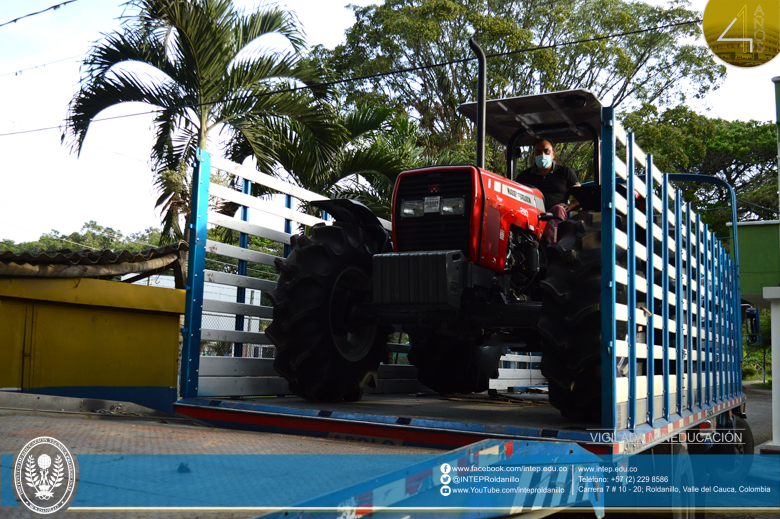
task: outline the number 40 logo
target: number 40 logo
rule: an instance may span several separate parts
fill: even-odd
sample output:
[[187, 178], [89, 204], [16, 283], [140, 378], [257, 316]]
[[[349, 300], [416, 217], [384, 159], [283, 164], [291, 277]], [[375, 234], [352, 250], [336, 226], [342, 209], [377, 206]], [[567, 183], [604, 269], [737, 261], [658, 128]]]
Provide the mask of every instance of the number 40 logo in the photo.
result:
[[741, 1], [727, 0], [710, 0], [705, 8], [703, 22], [703, 30], [708, 46], [720, 59], [732, 65], [744, 67], [751, 67], [765, 64], [774, 58], [780, 51], [780, 0], [745, 0]]

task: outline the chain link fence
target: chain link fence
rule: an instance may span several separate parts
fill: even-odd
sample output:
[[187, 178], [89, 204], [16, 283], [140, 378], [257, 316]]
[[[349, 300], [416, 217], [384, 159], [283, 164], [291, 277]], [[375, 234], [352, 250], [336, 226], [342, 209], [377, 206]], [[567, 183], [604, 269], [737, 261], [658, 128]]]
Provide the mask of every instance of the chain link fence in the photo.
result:
[[[202, 312], [202, 328], [206, 329], [231, 331], [236, 329], [236, 316], [232, 315], [208, 312]], [[202, 341], [201, 346], [201, 356], [234, 356], [234, 343], [221, 341]], [[241, 357], [274, 359], [275, 355], [275, 347], [270, 345], [242, 344]], [[243, 330], [250, 332], [262, 332], [270, 324], [270, 320], [253, 317], [243, 317]]]

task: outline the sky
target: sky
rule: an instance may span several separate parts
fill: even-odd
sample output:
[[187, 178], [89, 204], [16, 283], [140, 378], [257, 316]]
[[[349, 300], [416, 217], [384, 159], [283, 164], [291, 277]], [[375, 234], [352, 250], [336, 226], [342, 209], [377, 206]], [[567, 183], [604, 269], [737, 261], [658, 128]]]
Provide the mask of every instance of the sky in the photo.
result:
[[[93, 123], [79, 157], [60, 142], [61, 130], [69, 102], [77, 90], [80, 77], [80, 61], [102, 32], [110, 32], [118, 27], [123, 0], [79, 0], [59, 8], [0, 27], [0, 93], [3, 99], [0, 114], [0, 237], [18, 242], [35, 240], [53, 229], [65, 234], [80, 230], [85, 221], [95, 220], [99, 224], [128, 234], [160, 225], [160, 215], [155, 209], [156, 194], [148, 161], [153, 135], [152, 116], [129, 117], [108, 122]], [[766, 65], [752, 69], [729, 67], [724, 85], [693, 107], [701, 113], [730, 120], [775, 120], [774, 76], [780, 76], [780, 56]], [[347, 4], [368, 5], [377, 2], [366, 0], [287, 0], [278, 3], [297, 14], [309, 42], [331, 48], [344, 41], [344, 32], [355, 20]], [[47, 8], [64, 0], [31, 0], [16, 2], [0, 1], [0, 24], [24, 15]], [[104, 111], [99, 117], [112, 117], [141, 112], [149, 108], [139, 104], [127, 104]], [[703, 11], [707, 0], [692, 0], [692, 9]], [[248, 6], [258, 3], [251, 0], [237, 0], [236, 5]], [[56, 129], [27, 133], [16, 133], [51, 127]]]

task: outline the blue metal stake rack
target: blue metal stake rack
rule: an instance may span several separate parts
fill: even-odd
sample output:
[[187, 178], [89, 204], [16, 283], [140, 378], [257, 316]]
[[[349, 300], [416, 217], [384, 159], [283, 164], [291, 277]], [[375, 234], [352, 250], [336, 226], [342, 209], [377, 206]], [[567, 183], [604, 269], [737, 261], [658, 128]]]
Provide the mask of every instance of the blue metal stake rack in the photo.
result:
[[[733, 324], [733, 314], [741, 308], [737, 256], [732, 262], [725, 250], [683, 200], [681, 192], [668, 184], [672, 181], [709, 181], [730, 189], [723, 181], [691, 175], [666, 175], [657, 170], [651, 156], [646, 155], [616, 121], [613, 108], [602, 108], [601, 149], [602, 233], [602, 431], [615, 434], [606, 447], [613, 455], [647, 449], [713, 414], [741, 405], [744, 401], [740, 379], [741, 328]], [[206, 395], [198, 392], [198, 379], [204, 278], [228, 281], [235, 286], [271, 290], [275, 282], [204, 271], [205, 250], [212, 250], [206, 237], [206, 220], [214, 215], [208, 212], [209, 178], [212, 165], [251, 182], [261, 182], [286, 195], [311, 201], [325, 198], [287, 184], [201, 152], [195, 167], [193, 215], [190, 230], [190, 259], [181, 387], [183, 397], [191, 399]], [[229, 193], [225, 186], [213, 185], [211, 194], [247, 207], [265, 207], [246, 193]], [[261, 334], [239, 331], [221, 333], [235, 343], [266, 340]], [[295, 214], [288, 206], [274, 214], [305, 225], [314, 225], [311, 215]], [[270, 319], [270, 308], [255, 309], [233, 302], [236, 315], [260, 315]], [[239, 258], [272, 265], [274, 257], [243, 249]], [[289, 245], [290, 234], [265, 229], [259, 232]], [[234, 218], [227, 226], [245, 233], [252, 225]], [[618, 158], [618, 149], [625, 150], [625, 163]]]
[[[707, 413], [735, 406], [744, 401], [740, 376], [742, 329], [733, 321], [740, 308], [738, 244], [734, 225], [734, 261], [683, 199], [681, 190], [670, 188], [669, 181], [690, 181], [714, 183], [729, 190], [732, 198], [732, 216], [736, 222], [735, 197], [731, 187], [719, 179], [694, 175], [662, 174], [634, 142], [634, 137], [620, 128], [611, 107], [602, 108], [601, 188], [602, 192], [602, 382], [603, 403], [602, 427], [606, 430], [658, 435], [657, 429], [667, 432], [700, 420]], [[616, 155], [619, 144], [626, 149], [626, 163], [621, 162]], [[625, 323], [626, 336], [617, 337], [617, 322]], [[618, 376], [617, 366], [628, 363], [627, 376]], [[645, 328], [645, 343], [640, 342], [639, 325]], [[635, 175], [638, 168], [644, 170], [645, 176]], [[624, 302], [618, 301], [618, 293], [624, 294]], [[644, 244], [636, 240], [644, 235]]]

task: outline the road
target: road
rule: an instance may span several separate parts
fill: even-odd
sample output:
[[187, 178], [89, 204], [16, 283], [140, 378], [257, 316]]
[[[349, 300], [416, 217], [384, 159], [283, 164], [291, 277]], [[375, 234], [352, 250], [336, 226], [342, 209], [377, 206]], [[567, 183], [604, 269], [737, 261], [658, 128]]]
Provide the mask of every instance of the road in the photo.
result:
[[[757, 387], [753, 384], [744, 384], [744, 389], [747, 399], [747, 419], [754, 437], [756, 447], [772, 439], [772, 413], [771, 390]], [[780, 519], [780, 511], [774, 512], [728, 513], [710, 512], [705, 513], [707, 519]], [[655, 519], [668, 518], [668, 515], [653, 513], [607, 513], [607, 519]], [[561, 519], [575, 519], [576, 516], [560, 514]], [[594, 516], [577, 514], [577, 519]], [[701, 515], [697, 515], [697, 519], [703, 519]]]
[[748, 383], [743, 386], [747, 397], [747, 420], [751, 427], [755, 441], [756, 447], [772, 439], [772, 413], [771, 390], [756, 387], [756, 385]]
[[[772, 439], [772, 411], [771, 390], [759, 388], [749, 383], [743, 386], [747, 399], [747, 420], [753, 433], [756, 448]], [[707, 513], [706, 517], [714, 519], [773, 519], [780, 518], [780, 511], [776, 513]]]
[[[0, 410], [0, 453], [15, 454], [29, 438], [45, 434], [54, 436], [74, 448], [75, 454], [90, 453], [185, 453], [210, 454], [241, 453], [249, 454], [322, 452], [322, 443], [327, 443], [333, 453], [351, 453], [382, 454], [388, 447], [311, 438], [215, 429], [198, 427], [172, 420], [106, 416], [86, 416], [78, 414], [54, 414]], [[86, 512], [67, 512], [67, 517], [72, 519], [102, 517], [121, 519], [193, 519], [197, 518], [236, 519], [256, 517], [258, 513], [223, 511], [209, 512], [171, 512], [167, 513], [141, 512], [94, 513]], [[745, 391], [748, 398], [747, 414], [757, 446], [771, 439], [771, 391], [746, 384]], [[780, 512], [770, 513], [706, 513], [709, 519], [780, 519]], [[19, 507], [11, 508], [0, 508], [0, 519], [40, 517]], [[644, 513], [608, 513], [608, 519], [654, 519], [668, 516]], [[557, 514], [562, 519], [592, 519], [593, 514], [567, 514]], [[435, 450], [418, 449], [419, 453], [441, 453]], [[439, 514], [423, 514], [432, 518]]]

